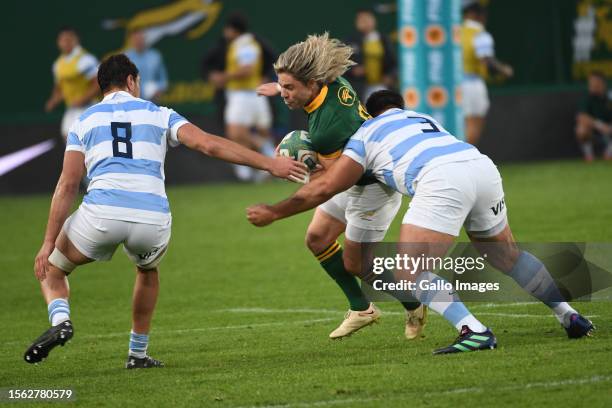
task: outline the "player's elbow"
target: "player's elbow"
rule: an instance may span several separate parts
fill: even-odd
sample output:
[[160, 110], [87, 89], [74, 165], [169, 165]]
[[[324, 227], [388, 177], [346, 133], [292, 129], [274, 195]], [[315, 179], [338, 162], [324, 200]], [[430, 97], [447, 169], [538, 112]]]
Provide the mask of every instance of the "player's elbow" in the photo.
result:
[[74, 177], [62, 177], [59, 181], [56, 190], [56, 194], [60, 195], [69, 196], [75, 195], [78, 193], [80, 184], [80, 178]]
[[211, 136], [200, 137], [196, 144], [196, 149], [202, 153], [208, 156], [213, 157], [217, 157], [219, 150], [219, 145]]

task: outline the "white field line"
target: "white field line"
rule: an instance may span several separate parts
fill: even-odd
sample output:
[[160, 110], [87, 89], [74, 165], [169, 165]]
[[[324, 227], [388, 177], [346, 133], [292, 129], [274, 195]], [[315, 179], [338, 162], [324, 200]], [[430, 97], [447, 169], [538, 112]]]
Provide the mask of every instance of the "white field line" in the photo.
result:
[[[221, 309], [214, 312], [221, 313], [254, 314], [297, 314], [301, 313], [306, 314], [331, 314], [341, 316], [342, 312], [337, 310], [321, 309], [281, 309], [259, 308], [233, 308], [229, 309]], [[552, 314], [522, 314], [506, 313], [484, 312], [478, 312], [477, 315], [506, 317], [513, 318], [551, 318]], [[404, 315], [404, 312], [382, 311], [382, 315]], [[585, 317], [590, 318], [599, 317], [598, 315], [590, 315]]]
[[[252, 328], [291, 325], [309, 324], [332, 321], [336, 320], [342, 316], [343, 311], [326, 309], [280, 309], [258, 308], [230, 308], [210, 311], [214, 313], [259, 314], [322, 314], [333, 315], [337, 317], [322, 318], [316, 319], [288, 321], [281, 321], [224, 326], [217, 326], [168, 330], [155, 330], [153, 334], [158, 335], [213, 331], [250, 329]], [[504, 313], [480, 312], [476, 315], [515, 318], [552, 318], [550, 314], [537, 315], [533, 314], [518, 314]], [[120, 337], [124, 337], [128, 336], [128, 331], [117, 332], [94, 334], [87, 334], [78, 337], [84, 339], [99, 339]], [[404, 312], [399, 312], [385, 311], [383, 315], [404, 315]], [[23, 344], [22, 341], [4, 342], [6, 346]], [[600, 315], [586, 315], [587, 318], [596, 318]]]
[[294, 403], [262, 406], [244, 406], [236, 408], [279, 408], [310, 407], [355, 404], [376, 401], [398, 401], [412, 399], [416, 394], [418, 397], [433, 398], [443, 395], [454, 394], [475, 393], [517, 391], [522, 391], [527, 389], [551, 388], [564, 386], [593, 384], [612, 381], [612, 376], [604, 376], [598, 375], [586, 378], [577, 378], [558, 381], [535, 382], [506, 386], [480, 387], [457, 388], [432, 392], [421, 393], [411, 392], [405, 393], [401, 396], [369, 397], [363, 398], [339, 399], [325, 400], [309, 402], [298, 402]]
[[[219, 326], [165, 330], [156, 330], [152, 333], [155, 335], [161, 335], [181, 333], [203, 332], [210, 331], [235, 330], [247, 329], [263, 327], [269, 327], [289, 325], [309, 324], [332, 321], [338, 319], [329, 317], [331, 318], [310, 319], [306, 320], [284, 321], [279, 321], [263, 323], [256, 323], [239, 325]], [[129, 338], [129, 330], [118, 332], [78, 335], [77, 333], [79, 339], [99, 339], [121, 337]], [[5, 345], [12, 345], [23, 344], [22, 340], [2, 343]]]

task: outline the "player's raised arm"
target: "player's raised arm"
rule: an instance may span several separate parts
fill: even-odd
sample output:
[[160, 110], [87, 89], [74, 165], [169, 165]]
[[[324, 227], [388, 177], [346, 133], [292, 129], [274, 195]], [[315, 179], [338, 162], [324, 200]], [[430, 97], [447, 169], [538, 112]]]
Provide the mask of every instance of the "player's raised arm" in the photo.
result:
[[206, 155], [232, 163], [250, 166], [255, 168], [264, 170], [277, 177], [289, 179], [291, 177], [301, 179], [308, 173], [307, 167], [303, 163], [284, 157], [268, 157], [240, 145], [224, 138], [205, 132], [193, 124], [187, 123], [178, 129], [178, 140], [188, 148], [199, 151]]
[[364, 172], [364, 168], [358, 163], [347, 156], [343, 155], [320, 177], [301, 188], [291, 197], [272, 206], [260, 204], [247, 208], [247, 218], [253, 225], [260, 226], [265, 226], [279, 219], [286, 218], [293, 215], [309, 210], [326, 201], [338, 193], [348, 189], [356, 183], [360, 179]]

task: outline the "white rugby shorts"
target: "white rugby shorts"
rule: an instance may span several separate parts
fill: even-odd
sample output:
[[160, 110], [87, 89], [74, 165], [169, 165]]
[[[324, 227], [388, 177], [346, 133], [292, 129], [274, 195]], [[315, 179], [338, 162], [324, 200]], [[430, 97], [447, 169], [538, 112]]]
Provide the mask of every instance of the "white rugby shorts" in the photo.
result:
[[478, 159], [442, 164], [429, 169], [425, 168], [414, 183], [415, 194], [403, 219], [403, 224], [410, 224], [447, 234], [458, 236], [463, 225], [471, 235], [484, 238], [496, 235], [504, 229], [507, 223], [505, 202], [501, 176], [494, 164], [487, 156]]
[[107, 261], [111, 259], [118, 245], [123, 244], [124, 250], [127, 255], [136, 265], [145, 269], [157, 267], [166, 250], [171, 236], [171, 221], [166, 225], [158, 225], [99, 218], [92, 215], [80, 207], [64, 223], [63, 229], [72, 243], [82, 254], [91, 259], [102, 261]]
[[462, 106], [463, 112], [466, 117], [470, 116], [485, 117], [489, 109], [490, 103], [485, 82], [480, 78], [466, 78], [462, 84]]
[[226, 124], [239, 125], [250, 127], [254, 126], [260, 128], [266, 129], [271, 127], [272, 123], [272, 116], [270, 107], [267, 98], [257, 95], [255, 91], [249, 91], [234, 90], [226, 92], [226, 105], [224, 113], [224, 119]]
[[401, 205], [402, 195], [394, 190], [380, 183], [376, 183], [363, 186], [353, 186], [348, 190], [338, 194], [318, 207], [327, 214], [346, 224], [345, 237], [355, 242], [378, 242], [382, 241], [390, 225], [397, 213]]

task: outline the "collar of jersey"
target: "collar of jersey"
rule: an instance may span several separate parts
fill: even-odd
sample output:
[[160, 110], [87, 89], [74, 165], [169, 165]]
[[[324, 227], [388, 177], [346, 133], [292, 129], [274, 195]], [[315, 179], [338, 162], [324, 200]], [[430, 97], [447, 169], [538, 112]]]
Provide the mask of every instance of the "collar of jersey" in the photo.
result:
[[132, 97], [132, 95], [125, 91], [117, 91], [106, 95], [103, 99], [103, 101], [107, 101], [114, 98], [116, 96], [128, 97]]
[[321, 90], [319, 94], [307, 105], [304, 108], [305, 111], [310, 114], [311, 113], [320, 107], [324, 101], [327, 95], [328, 91], [328, 86], [324, 85]]

